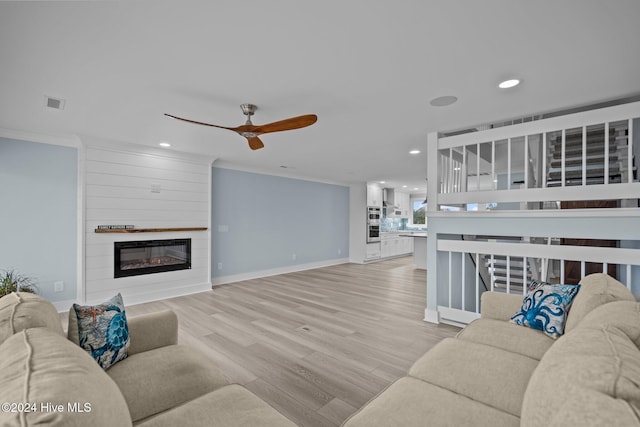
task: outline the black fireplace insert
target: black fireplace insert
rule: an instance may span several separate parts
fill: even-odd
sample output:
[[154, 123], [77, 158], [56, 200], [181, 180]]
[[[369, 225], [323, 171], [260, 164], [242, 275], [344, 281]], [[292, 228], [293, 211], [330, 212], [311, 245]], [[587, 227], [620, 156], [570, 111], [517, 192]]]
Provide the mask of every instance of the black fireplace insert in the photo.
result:
[[188, 269], [191, 269], [191, 239], [168, 239], [165, 240], [131, 241], [114, 243], [114, 277], [116, 278], [172, 271]]

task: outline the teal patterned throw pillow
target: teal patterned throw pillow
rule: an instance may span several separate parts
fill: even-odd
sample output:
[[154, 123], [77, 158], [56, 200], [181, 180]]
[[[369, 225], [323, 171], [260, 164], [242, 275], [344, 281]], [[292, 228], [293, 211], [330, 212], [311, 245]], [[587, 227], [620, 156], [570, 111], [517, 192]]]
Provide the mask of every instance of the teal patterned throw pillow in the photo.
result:
[[105, 370], [117, 362], [127, 357], [127, 351], [129, 347], [129, 334], [122, 296], [119, 294], [104, 303], [93, 306], [81, 306], [77, 304], [73, 305], [78, 321], [79, 343], [98, 363]]
[[522, 326], [526, 326], [543, 332], [554, 339], [560, 337], [564, 332], [564, 328], [567, 312], [575, 296], [580, 289], [580, 285], [552, 285], [544, 282], [534, 284], [532, 280], [528, 293], [525, 297], [520, 311], [511, 318], [511, 322]]
[[551, 286], [553, 285], [549, 283], [544, 281], [540, 281], [540, 282], [534, 279], [533, 281], [532, 279], [527, 289], [529, 293], [530, 292], [541, 286], [545, 285], [549, 285]]

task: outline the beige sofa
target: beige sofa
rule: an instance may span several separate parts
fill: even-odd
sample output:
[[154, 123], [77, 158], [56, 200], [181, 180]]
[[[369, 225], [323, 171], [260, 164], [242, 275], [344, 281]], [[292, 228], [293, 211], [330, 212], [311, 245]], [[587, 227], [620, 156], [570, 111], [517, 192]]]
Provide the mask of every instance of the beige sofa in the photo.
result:
[[14, 293], [0, 299], [0, 401], [3, 405], [0, 414], [1, 426], [137, 426], [144, 427], [171, 426], [258, 426], [291, 427], [296, 425], [240, 385], [230, 385], [212, 361], [194, 349], [177, 344], [177, 317], [171, 310], [128, 319], [130, 341], [129, 356], [104, 371], [89, 354], [73, 342], [77, 342], [77, 323], [74, 315], [70, 316], [69, 339], [64, 334], [58, 314], [52, 304], [32, 294]]
[[568, 313], [564, 335], [555, 341], [541, 332], [508, 322], [522, 305], [522, 296], [491, 292], [483, 293], [481, 318], [471, 323], [455, 337], [443, 340], [415, 363], [407, 375], [395, 382], [346, 421], [343, 427], [417, 426], [640, 426], [640, 305], [623, 285], [605, 274], [593, 274], [585, 277]]

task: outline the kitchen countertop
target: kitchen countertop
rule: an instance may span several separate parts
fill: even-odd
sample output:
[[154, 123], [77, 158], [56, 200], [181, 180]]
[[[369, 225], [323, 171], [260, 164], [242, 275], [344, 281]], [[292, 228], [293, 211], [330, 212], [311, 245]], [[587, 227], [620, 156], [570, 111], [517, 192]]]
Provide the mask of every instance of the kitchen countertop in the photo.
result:
[[427, 230], [414, 230], [416, 231], [410, 230], [399, 230], [395, 231], [381, 231], [381, 235], [401, 235], [410, 236], [414, 234], [423, 234], [427, 233]]
[[428, 233], [426, 232], [414, 232], [410, 233], [404, 233], [400, 234], [400, 236], [407, 237], [424, 238], [426, 238], [428, 237]]

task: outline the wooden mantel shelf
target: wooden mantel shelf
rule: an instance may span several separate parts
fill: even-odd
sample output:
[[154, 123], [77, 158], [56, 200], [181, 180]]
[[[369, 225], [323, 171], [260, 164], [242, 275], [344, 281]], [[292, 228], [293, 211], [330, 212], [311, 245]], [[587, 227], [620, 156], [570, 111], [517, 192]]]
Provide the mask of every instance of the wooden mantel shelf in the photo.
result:
[[135, 229], [95, 229], [95, 233], [140, 233], [163, 232], [173, 232], [196, 231], [205, 231], [209, 229], [206, 227], [189, 227], [185, 228], [157, 228]]

